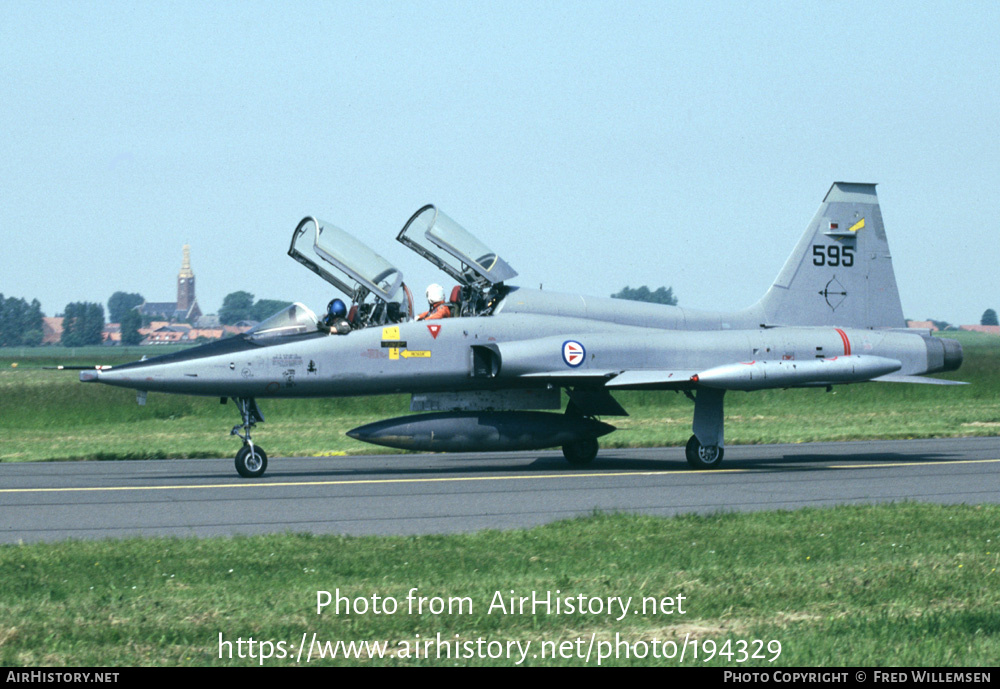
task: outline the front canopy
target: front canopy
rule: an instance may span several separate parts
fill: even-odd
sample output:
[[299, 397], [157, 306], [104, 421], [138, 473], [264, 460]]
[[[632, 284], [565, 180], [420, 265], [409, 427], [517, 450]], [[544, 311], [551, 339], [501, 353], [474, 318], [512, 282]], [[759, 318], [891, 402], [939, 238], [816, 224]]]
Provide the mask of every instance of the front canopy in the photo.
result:
[[245, 334], [252, 340], [256, 341], [316, 332], [318, 320], [313, 311], [301, 303], [296, 302], [266, 319]]

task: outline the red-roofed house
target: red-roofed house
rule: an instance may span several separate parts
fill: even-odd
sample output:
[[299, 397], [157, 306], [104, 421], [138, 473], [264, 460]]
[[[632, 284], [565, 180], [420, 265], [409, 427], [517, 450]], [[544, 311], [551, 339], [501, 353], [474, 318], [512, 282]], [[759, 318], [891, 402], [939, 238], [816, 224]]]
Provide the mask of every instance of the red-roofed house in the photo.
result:
[[988, 325], [961, 325], [958, 329], [965, 331], [977, 332], [995, 335], [1000, 335], [1000, 326]]
[[63, 317], [43, 317], [43, 337], [42, 344], [59, 344], [63, 333]]

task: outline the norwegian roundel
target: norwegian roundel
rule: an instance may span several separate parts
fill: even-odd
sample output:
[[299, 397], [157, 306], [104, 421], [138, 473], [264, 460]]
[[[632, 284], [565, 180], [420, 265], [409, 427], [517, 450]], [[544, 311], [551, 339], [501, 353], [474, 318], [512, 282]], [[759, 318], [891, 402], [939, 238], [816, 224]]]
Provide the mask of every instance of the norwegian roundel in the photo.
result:
[[585, 349], [582, 344], [576, 341], [567, 341], [563, 343], [562, 351], [562, 355], [565, 363], [570, 367], [574, 368], [578, 367], [584, 363], [586, 354]]

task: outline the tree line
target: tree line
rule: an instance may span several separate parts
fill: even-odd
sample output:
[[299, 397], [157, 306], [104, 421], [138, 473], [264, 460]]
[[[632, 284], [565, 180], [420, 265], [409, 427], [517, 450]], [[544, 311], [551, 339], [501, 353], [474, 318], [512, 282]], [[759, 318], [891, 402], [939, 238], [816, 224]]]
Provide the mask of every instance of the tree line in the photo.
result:
[[[85, 301], [68, 303], [63, 312], [63, 329], [60, 344], [72, 347], [102, 344], [105, 323], [120, 323], [123, 345], [138, 345], [145, 336], [138, 331], [154, 320], [169, 319], [171, 314], [143, 316], [137, 308], [147, 302], [141, 294], [117, 291], [108, 300], [106, 322], [104, 305]], [[0, 292], [0, 347], [41, 346], [44, 336], [43, 319], [45, 315], [37, 298], [29, 302], [25, 298], [6, 297]], [[241, 321], [261, 321], [291, 304], [287, 300], [255, 299], [253, 294], [241, 290], [227, 295], [219, 312], [219, 321], [224, 325], [232, 325]]]
[[36, 298], [29, 304], [24, 298], [18, 299], [11, 297], [5, 298], [0, 292], [0, 346], [36, 346], [42, 343], [43, 335], [43, 316], [40, 303]]
[[640, 287], [633, 289], [627, 286], [617, 293], [610, 295], [613, 298], [669, 305], [677, 305], [678, 301], [671, 288], [661, 286], [653, 292], [645, 285]]
[[293, 303], [291, 302], [268, 299], [255, 300], [254, 294], [244, 291], [238, 291], [228, 294], [225, 298], [218, 314], [220, 323], [224, 325], [233, 325], [241, 321], [262, 321]]

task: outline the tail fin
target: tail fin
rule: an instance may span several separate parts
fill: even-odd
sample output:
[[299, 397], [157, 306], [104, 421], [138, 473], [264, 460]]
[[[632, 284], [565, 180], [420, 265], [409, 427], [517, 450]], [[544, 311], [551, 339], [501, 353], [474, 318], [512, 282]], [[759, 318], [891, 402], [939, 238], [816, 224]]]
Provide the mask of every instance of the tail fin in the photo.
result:
[[761, 309], [768, 324], [781, 325], [835, 326], [865, 328], [906, 327], [903, 315], [879, 205], [874, 184], [834, 182], [813, 219], [772, 286], [756, 306]]

